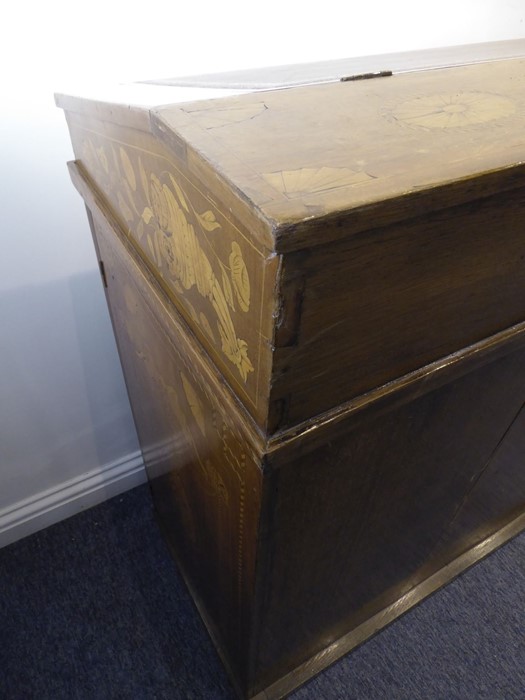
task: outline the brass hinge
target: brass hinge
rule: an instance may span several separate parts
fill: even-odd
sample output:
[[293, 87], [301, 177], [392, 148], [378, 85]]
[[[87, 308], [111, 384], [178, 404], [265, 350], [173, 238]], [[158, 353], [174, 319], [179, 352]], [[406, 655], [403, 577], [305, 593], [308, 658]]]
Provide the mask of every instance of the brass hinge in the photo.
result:
[[393, 75], [393, 71], [380, 71], [378, 72], [373, 72], [355, 75], [341, 77], [340, 80], [342, 82], [354, 81], [385, 77], [389, 77]]

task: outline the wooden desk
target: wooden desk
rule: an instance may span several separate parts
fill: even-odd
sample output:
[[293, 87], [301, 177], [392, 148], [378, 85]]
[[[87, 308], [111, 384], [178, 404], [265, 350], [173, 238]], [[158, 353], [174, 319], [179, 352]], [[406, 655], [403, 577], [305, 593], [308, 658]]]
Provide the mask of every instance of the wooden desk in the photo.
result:
[[[200, 611], [242, 697], [280, 698], [525, 527], [525, 59], [478, 61], [474, 64], [354, 80], [329, 79], [321, 83], [199, 99], [199, 88], [174, 88], [169, 106], [142, 107], [61, 95], [77, 160], [69, 166], [73, 180], [86, 202], [135, 419], [160, 521]], [[525, 42], [509, 42], [506, 53], [525, 53]]]

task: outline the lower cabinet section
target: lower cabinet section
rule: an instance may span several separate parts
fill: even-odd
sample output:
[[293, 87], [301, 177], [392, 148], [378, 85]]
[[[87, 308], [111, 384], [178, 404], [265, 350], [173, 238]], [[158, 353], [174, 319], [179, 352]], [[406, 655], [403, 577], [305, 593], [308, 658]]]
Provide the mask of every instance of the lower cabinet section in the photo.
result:
[[201, 613], [241, 697], [277, 698], [284, 695], [525, 526], [525, 353], [521, 327], [415, 377], [393, 382], [381, 391], [290, 432], [269, 438], [262, 436], [128, 241], [95, 205], [92, 211], [93, 230], [100, 259], [104, 265], [109, 305], [159, 520]]

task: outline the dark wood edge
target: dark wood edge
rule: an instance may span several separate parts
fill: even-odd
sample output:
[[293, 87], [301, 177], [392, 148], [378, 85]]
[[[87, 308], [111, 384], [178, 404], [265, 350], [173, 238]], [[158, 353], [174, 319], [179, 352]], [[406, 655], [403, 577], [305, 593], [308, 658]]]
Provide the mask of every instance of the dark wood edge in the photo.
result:
[[[217, 167], [196, 149], [178, 136], [176, 126], [179, 121], [187, 126], [191, 117], [183, 114], [179, 104], [151, 109], [151, 131], [174, 154], [184, 158], [189, 169], [194, 160], [207, 173], [208, 181], [213, 182], [220, 199], [224, 200], [226, 192], [238, 201], [242, 215], [248, 217], [244, 223], [255, 233], [263, 246], [277, 254], [290, 253], [319, 246], [346, 239], [357, 234], [415, 218], [422, 215], [482, 199], [501, 192], [514, 190], [525, 187], [525, 164], [512, 164], [482, 173], [476, 173], [463, 178], [455, 178], [447, 182], [434, 184], [385, 199], [330, 213], [288, 222], [275, 221], [265, 215], [255, 203], [227, 177], [218, 172]], [[191, 122], [191, 128], [198, 129], [200, 139], [211, 143], [215, 139], [195, 122]]]
[[154, 276], [146, 267], [135, 247], [130, 241], [110, 209], [89, 179], [88, 175], [84, 172], [80, 163], [74, 161], [67, 163], [71, 180], [95, 218], [100, 217], [113, 229], [120, 243], [129, 255], [136, 270], [134, 280], [141, 288], [140, 290], [146, 304], [152, 308], [147, 294], [153, 292], [156, 304], [152, 318], [160, 311], [163, 317], [164, 324], [162, 328], [167, 335], [177, 353], [191, 359], [196, 369], [203, 377], [205, 382], [215, 394], [228, 413], [239, 416], [238, 427], [243, 431], [246, 442], [257, 462], [264, 453], [266, 445], [264, 438], [253, 419], [228, 385], [194, 335], [191, 329], [173, 306], [173, 304]]
[[430, 576], [396, 601], [320, 652], [281, 679], [251, 698], [251, 700], [278, 700], [285, 697], [295, 689], [321, 672], [345, 655], [366, 641], [451, 581], [519, 534], [525, 530], [525, 514], [522, 514], [490, 536]]
[[314, 247], [345, 239], [357, 234], [415, 218], [421, 215], [457, 206], [476, 200], [480, 200], [500, 192], [516, 190], [525, 186], [525, 163], [506, 166], [482, 173], [430, 186], [417, 190], [360, 206], [353, 209], [345, 209], [323, 216], [287, 223], [281, 223], [274, 226], [275, 248], [276, 253], [286, 253]]
[[268, 443], [268, 458], [274, 468], [312, 450], [328, 440], [327, 431], [331, 440], [359, 425], [362, 421], [394, 409], [422, 396], [484, 365], [521, 348], [525, 347], [525, 322], [521, 322], [479, 342], [434, 362], [356, 398], [342, 404], [336, 408], [269, 438]]

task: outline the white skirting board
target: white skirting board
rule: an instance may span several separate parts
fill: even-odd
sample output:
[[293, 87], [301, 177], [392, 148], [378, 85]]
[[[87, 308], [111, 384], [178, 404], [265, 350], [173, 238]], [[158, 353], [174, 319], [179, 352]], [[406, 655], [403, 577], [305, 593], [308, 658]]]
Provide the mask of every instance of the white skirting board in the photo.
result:
[[0, 510], [0, 548], [45, 528], [139, 485], [146, 482], [146, 476], [142, 454], [137, 451], [113, 462], [99, 467], [90, 471]]

